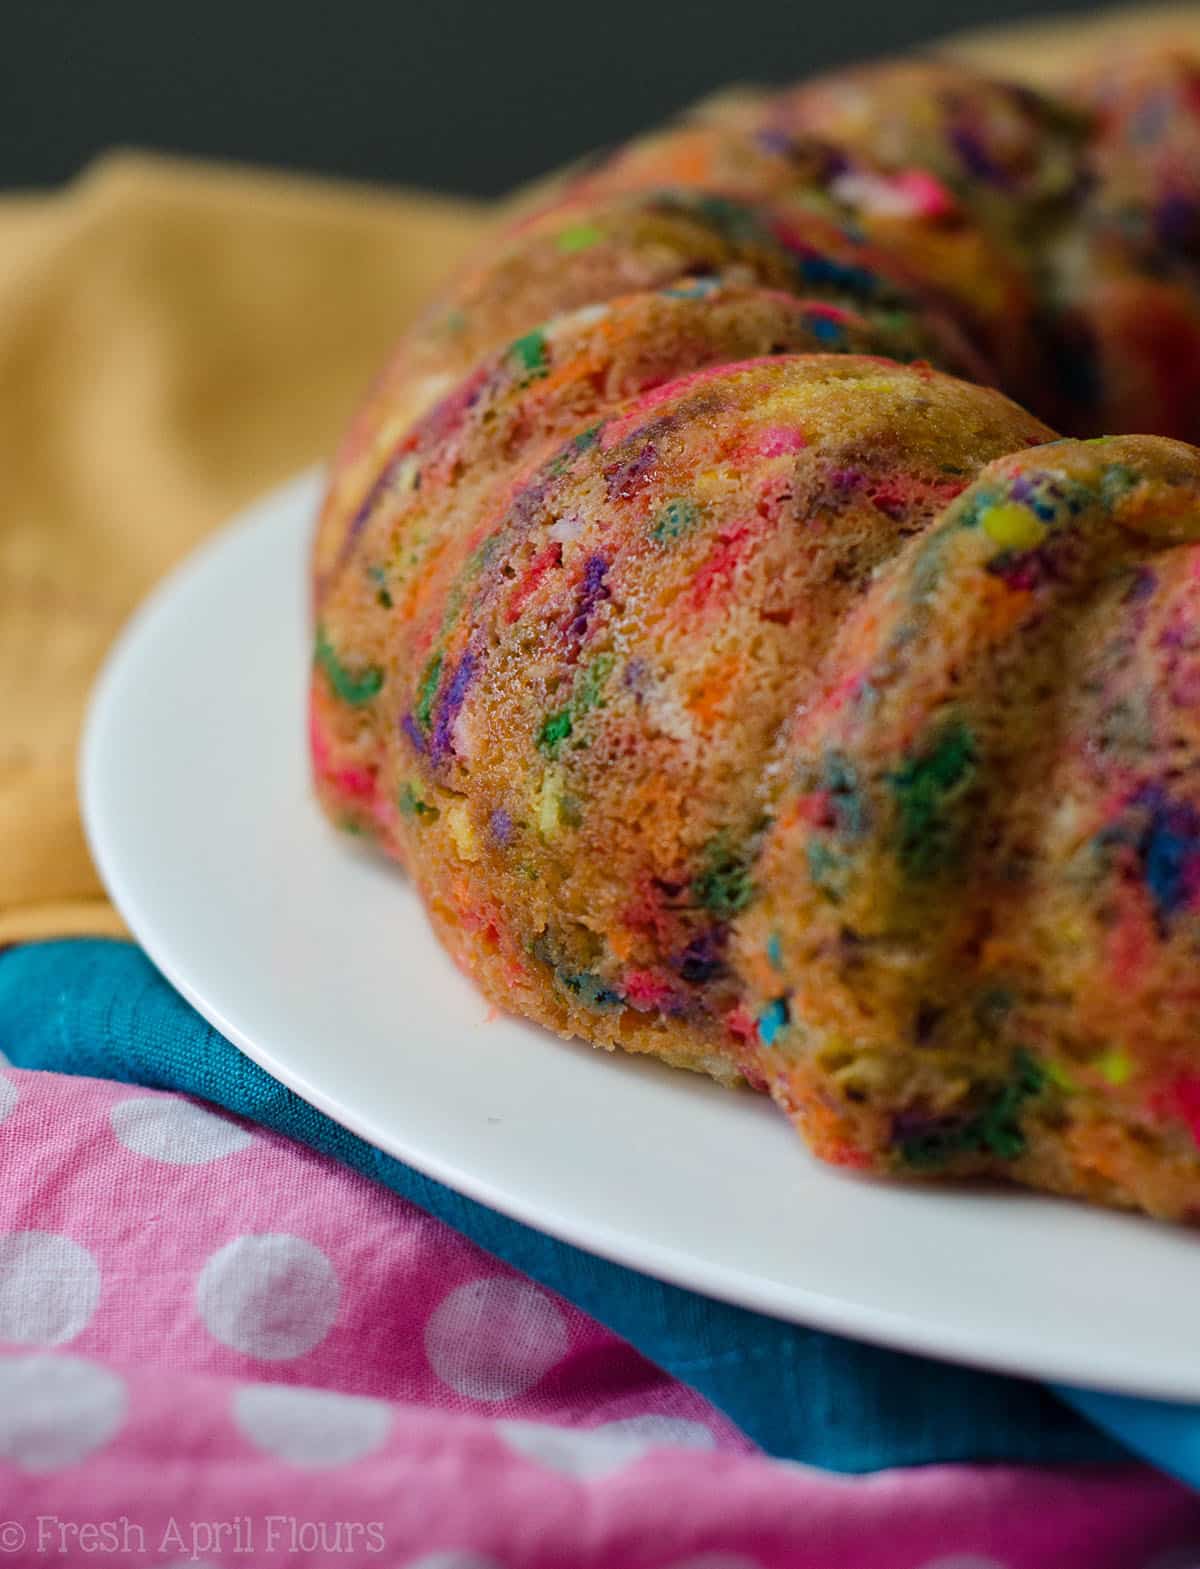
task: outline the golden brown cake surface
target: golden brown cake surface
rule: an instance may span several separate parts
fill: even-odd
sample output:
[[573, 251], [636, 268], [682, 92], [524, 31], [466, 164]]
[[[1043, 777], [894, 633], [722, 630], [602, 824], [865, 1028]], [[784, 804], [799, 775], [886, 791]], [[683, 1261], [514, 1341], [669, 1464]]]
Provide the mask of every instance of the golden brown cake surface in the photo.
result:
[[1200, 437], [1200, 66], [1172, 50], [1095, 67], [1053, 98], [932, 60], [868, 67], [775, 93], [731, 96], [545, 187], [404, 338], [341, 447], [315, 541], [311, 738], [317, 790], [330, 817], [407, 865], [445, 944], [492, 1000], [556, 1030], [769, 1088], [819, 1154], [843, 1165], [908, 1177], [984, 1173], [1177, 1218], [1200, 1215], [1200, 451], [1167, 437]]

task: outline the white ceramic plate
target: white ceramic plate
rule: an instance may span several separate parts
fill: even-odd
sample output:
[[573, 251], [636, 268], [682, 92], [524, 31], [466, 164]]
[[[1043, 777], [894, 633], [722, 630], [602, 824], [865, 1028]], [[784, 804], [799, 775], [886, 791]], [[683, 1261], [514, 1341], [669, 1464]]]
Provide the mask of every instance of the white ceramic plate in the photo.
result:
[[645, 1061], [595, 1052], [509, 1018], [495, 1019], [437, 945], [403, 876], [328, 829], [309, 796], [302, 708], [308, 659], [304, 560], [320, 479], [307, 475], [256, 506], [167, 580], [133, 620], [114, 650], [94, 696], [83, 747], [84, 807], [92, 846], [111, 895], [157, 965], [210, 1021], [276, 1077], [356, 1133], [475, 1199], [604, 1256], [729, 1301], [855, 1336], [1025, 1374], [1170, 1398], [1200, 1400], [1200, 1235], [1017, 1192], [887, 1186], [839, 1174], [814, 1162], [769, 1103]]

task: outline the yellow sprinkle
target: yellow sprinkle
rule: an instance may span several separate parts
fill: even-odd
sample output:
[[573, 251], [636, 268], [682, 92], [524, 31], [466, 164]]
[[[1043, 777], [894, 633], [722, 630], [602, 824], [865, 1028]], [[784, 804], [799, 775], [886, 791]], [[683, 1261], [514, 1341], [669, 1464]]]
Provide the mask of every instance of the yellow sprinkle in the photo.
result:
[[1119, 1049], [1113, 1049], [1094, 1061], [1093, 1066], [1107, 1082], [1115, 1087], [1119, 1087], [1128, 1081], [1133, 1071], [1132, 1061], [1126, 1053]]
[[559, 826], [564, 780], [561, 768], [556, 767], [545, 770], [536, 799], [539, 831], [545, 837], [553, 836]]
[[1012, 502], [995, 505], [982, 516], [982, 527], [991, 539], [1003, 548], [1021, 550], [1032, 549], [1041, 543], [1046, 533], [1046, 527], [1028, 507]]
[[724, 468], [716, 467], [696, 472], [690, 477], [689, 490], [692, 495], [700, 499], [705, 499], [713, 497], [728, 487], [730, 480], [729, 471]]
[[1061, 1064], [1047, 1059], [1042, 1064], [1047, 1075], [1055, 1086], [1067, 1092], [1074, 1092], [1078, 1087], [1076, 1082]]
[[458, 801], [446, 810], [446, 823], [460, 858], [469, 862], [478, 861], [480, 853], [473, 825], [465, 802]]

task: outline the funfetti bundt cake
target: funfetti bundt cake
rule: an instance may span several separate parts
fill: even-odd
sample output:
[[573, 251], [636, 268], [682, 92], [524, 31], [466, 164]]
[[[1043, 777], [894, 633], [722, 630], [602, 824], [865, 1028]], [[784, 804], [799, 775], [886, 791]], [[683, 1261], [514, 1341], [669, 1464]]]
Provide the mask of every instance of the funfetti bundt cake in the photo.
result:
[[830, 645], [823, 675], [794, 716], [784, 750], [784, 779], [735, 949], [758, 1025], [759, 1061], [776, 1096], [827, 1159], [880, 1172], [1003, 1172], [1045, 1188], [1187, 1216], [1200, 1192], [1200, 453], [1162, 438], [1128, 437], [1045, 445], [992, 463], [874, 580]]
[[1086, 148], [1081, 198], [1055, 243], [1047, 248], [1044, 278], [1048, 321], [1056, 343], [1066, 402], [1079, 408], [1078, 427], [1090, 431], [1145, 430], [1200, 441], [1200, 62], [1182, 53], [1167, 51], [1109, 59], [1076, 86], [1074, 95], [1095, 126]]
[[[1100, 66], [1055, 101], [943, 62], [872, 67], [775, 93], [738, 93], [546, 185], [406, 335], [341, 446], [315, 539], [311, 752], [319, 797], [331, 818], [406, 865], [447, 948], [493, 1001], [561, 1032], [768, 1089], [820, 1155], [843, 1166], [904, 1176], [988, 1174], [1170, 1217], [1200, 1217], [1200, 451], [1164, 436], [1200, 434], [1200, 289], [1194, 220], [1200, 175], [1194, 64], [1173, 54]], [[1115, 410], [1153, 435], [1108, 436]]]
[[[469, 589], [500, 549], [492, 537], [516, 503], [514, 492], [522, 475], [544, 458], [563, 472], [562, 442], [586, 444], [585, 433], [621, 402], [710, 366], [779, 354], [874, 350], [904, 360], [932, 347], [912, 321], [898, 317], [874, 323], [844, 307], [745, 285], [686, 279], [667, 290], [635, 294], [553, 318], [484, 360], [463, 384], [411, 428], [395, 447], [348, 522], [327, 508], [318, 542], [318, 661], [324, 676], [312, 689], [314, 755], [323, 798], [342, 825], [372, 830], [392, 853], [405, 859], [405, 818], [427, 821], [428, 814], [400, 811], [405, 775], [390, 749], [402, 739], [419, 744], [438, 692], [438, 673], [448, 666], [444, 641]], [[408, 706], [403, 716], [394, 707], [402, 691]], [[563, 541], [551, 540], [546, 547], [562, 555]]]

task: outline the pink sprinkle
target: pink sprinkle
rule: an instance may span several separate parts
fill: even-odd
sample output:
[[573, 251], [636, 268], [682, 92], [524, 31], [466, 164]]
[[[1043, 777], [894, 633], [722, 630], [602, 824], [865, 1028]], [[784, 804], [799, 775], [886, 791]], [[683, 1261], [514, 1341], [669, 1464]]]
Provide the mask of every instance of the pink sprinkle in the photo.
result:
[[786, 426], [772, 426], [762, 431], [756, 444], [756, 450], [762, 457], [776, 457], [796, 452], [808, 446], [807, 440], [803, 433], [794, 427]]
[[931, 218], [942, 218], [957, 211], [957, 203], [952, 195], [943, 184], [927, 171], [919, 169], [909, 169], [894, 175], [893, 183], [910, 199], [914, 212], [918, 215]]
[[367, 770], [356, 767], [338, 769], [332, 765], [330, 746], [318, 716], [315, 699], [310, 701], [309, 722], [310, 752], [314, 769], [320, 778], [331, 783], [342, 793], [353, 798], [367, 799], [373, 796], [375, 787], [374, 775]]
[[753, 1017], [745, 1005], [740, 1002], [725, 1015], [726, 1027], [735, 1040], [744, 1044], [751, 1043], [757, 1039], [757, 1028]]
[[1200, 1147], [1200, 1076], [1189, 1074], [1180, 1074], [1159, 1088], [1151, 1098], [1150, 1104], [1153, 1112], [1162, 1118], [1173, 1118], [1183, 1121], [1188, 1128], [1196, 1144]]
[[769, 1086], [758, 1059], [758, 1033], [755, 1020], [743, 1003], [738, 1005], [725, 1014], [724, 1022], [734, 1045], [733, 1055], [739, 1070], [751, 1088], [759, 1093], [768, 1093]]
[[374, 792], [374, 780], [371, 773], [361, 768], [348, 768], [334, 771], [331, 777], [336, 786], [346, 795], [362, 799], [370, 798]]
[[708, 555], [696, 572], [691, 589], [691, 602], [693, 607], [699, 610], [723, 597], [732, 590], [734, 577], [738, 570], [755, 549], [757, 529], [751, 523], [742, 523], [722, 531], [717, 535]]
[[652, 970], [639, 970], [626, 973], [621, 982], [622, 989], [629, 1003], [638, 1011], [647, 1011], [662, 1007], [674, 999], [675, 994], [672, 986]]
[[[800, 302], [805, 317], [828, 320], [840, 324], [848, 324], [861, 319], [845, 308], [820, 301], [801, 300]], [[795, 303], [795, 296], [780, 296]]]
[[797, 820], [804, 823], [820, 827], [832, 827], [835, 822], [830, 792], [822, 790], [805, 793], [797, 797], [795, 804]]

